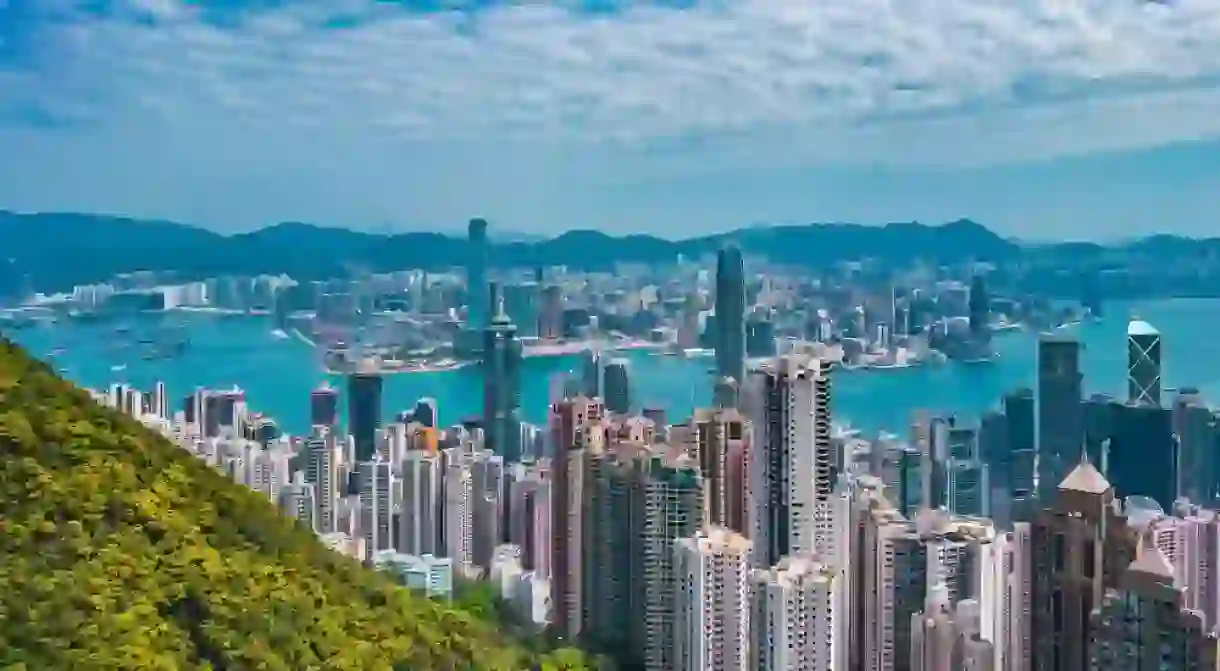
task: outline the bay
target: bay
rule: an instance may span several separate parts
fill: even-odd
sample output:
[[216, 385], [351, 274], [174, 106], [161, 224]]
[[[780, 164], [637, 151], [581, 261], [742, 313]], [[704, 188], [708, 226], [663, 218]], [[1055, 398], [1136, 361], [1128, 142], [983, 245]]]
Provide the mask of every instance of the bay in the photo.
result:
[[[52, 364], [77, 384], [101, 389], [120, 381], [147, 390], [158, 380], [165, 382], [175, 402], [197, 387], [244, 388], [250, 408], [273, 417], [284, 430], [297, 434], [308, 430], [309, 392], [325, 380], [342, 390], [343, 379], [323, 373], [317, 353], [301, 341], [273, 337], [274, 325], [266, 318], [179, 314], [150, 318], [187, 323], [191, 346], [178, 358], [146, 361], [132, 348], [120, 346], [114, 325], [68, 321], [10, 333], [34, 355], [45, 358], [58, 348]], [[996, 336], [997, 360], [988, 364], [951, 364], [903, 369], [836, 372], [831, 401], [836, 420], [871, 431], [884, 429], [904, 433], [915, 410], [924, 409], [971, 418], [997, 404], [1002, 394], [1019, 386], [1035, 386], [1037, 336], [1024, 333], [1007, 333]], [[1150, 322], [1162, 332], [1165, 387], [1197, 386], [1209, 399], [1220, 399], [1220, 299], [1182, 299], [1107, 305], [1109, 319], [1065, 329], [1082, 342], [1086, 391], [1125, 395], [1127, 321], [1132, 315]], [[688, 416], [692, 408], [709, 404], [711, 395], [710, 359], [690, 359], [638, 353], [625, 355], [632, 361], [632, 392], [637, 404], [665, 408], [672, 422]], [[383, 412], [388, 416], [411, 408], [420, 397], [435, 397], [442, 424], [448, 425], [480, 413], [483, 381], [477, 366], [444, 372], [386, 375]], [[579, 368], [579, 357], [526, 359], [522, 377], [522, 411], [525, 421], [544, 424], [555, 377]]]

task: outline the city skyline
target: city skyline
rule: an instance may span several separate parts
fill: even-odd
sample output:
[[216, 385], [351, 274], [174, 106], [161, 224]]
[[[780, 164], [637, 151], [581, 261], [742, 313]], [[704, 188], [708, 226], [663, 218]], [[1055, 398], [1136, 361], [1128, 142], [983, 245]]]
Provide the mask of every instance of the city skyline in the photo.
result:
[[292, 219], [371, 229], [451, 229], [470, 215], [470, 203], [508, 229], [545, 235], [575, 227], [688, 236], [760, 223], [978, 219], [1007, 236], [1110, 239], [1154, 232], [1206, 233], [1196, 214], [1220, 205], [1220, 194], [1207, 187], [1220, 171], [1215, 82], [1220, 73], [1220, 7], [1201, 1], [1096, 3], [1059, 9], [1041, 3], [992, 1], [947, 9], [927, 2], [801, 7], [761, 0], [727, 3], [599, 3], [523, 5], [499, 3], [232, 3], [200, 11], [175, 0], [7, 5], [0, 9], [0, 90], [0, 154], [23, 159], [0, 162], [0, 206], [23, 211], [88, 211], [175, 219], [229, 232]]

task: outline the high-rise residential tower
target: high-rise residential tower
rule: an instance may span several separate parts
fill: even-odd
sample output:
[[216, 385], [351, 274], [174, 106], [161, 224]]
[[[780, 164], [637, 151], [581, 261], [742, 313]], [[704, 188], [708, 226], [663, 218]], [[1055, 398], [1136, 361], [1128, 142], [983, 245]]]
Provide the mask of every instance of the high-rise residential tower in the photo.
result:
[[716, 371], [719, 377], [730, 377], [740, 382], [744, 379], [745, 373], [746, 300], [745, 289], [744, 262], [741, 250], [734, 245], [719, 251], [716, 270], [715, 323], [716, 330], [715, 347]]
[[782, 557], [797, 554], [822, 553], [831, 536], [829, 513], [836, 475], [831, 437], [830, 398], [830, 363], [821, 359], [793, 355], [778, 358], [752, 372], [743, 399], [743, 406], [754, 430], [747, 468], [750, 494], [747, 506], [755, 568], [773, 567]]
[[468, 237], [469, 253], [467, 269], [467, 288], [468, 304], [467, 327], [473, 329], [480, 330], [487, 327], [489, 312], [494, 306], [488, 304], [487, 281], [486, 273], [488, 262], [488, 239], [487, 235], [488, 223], [483, 219], [472, 219], [468, 225]]
[[1161, 336], [1159, 331], [1145, 321], [1134, 320], [1129, 323], [1127, 335], [1128, 369], [1127, 377], [1128, 391], [1128, 403], [1134, 405], [1159, 407], [1161, 403]]
[[675, 646], [674, 669], [678, 671], [746, 671], [765, 667], [751, 667], [749, 657], [750, 616], [749, 611], [749, 573], [750, 543], [743, 535], [720, 527], [711, 527], [691, 537], [679, 539], [675, 544], [675, 621], [673, 641]]
[[380, 427], [383, 379], [374, 360], [368, 359], [361, 361], [356, 371], [348, 377], [348, 429], [353, 439], [355, 449], [356, 461], [371, 461], [377, 450], [377, 432]]

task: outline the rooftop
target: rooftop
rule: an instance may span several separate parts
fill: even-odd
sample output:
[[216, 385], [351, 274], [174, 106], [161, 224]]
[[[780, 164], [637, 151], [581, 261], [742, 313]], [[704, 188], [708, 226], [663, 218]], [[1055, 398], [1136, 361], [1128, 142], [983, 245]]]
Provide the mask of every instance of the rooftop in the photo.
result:
[[1134, 319], [1129, 323], [1127, 332], [1128, 336], [1156, 336], [1160, 335], [1157, 329], [1147, 322], [1138, 319]]
[[1059, 485], [1059, 489], [1082, 492], [1092, 494], [1102, 494], [1111, 489], [1110, 484], [1102, 474], [1089, 462], [1085, 459], [1075, 467]]

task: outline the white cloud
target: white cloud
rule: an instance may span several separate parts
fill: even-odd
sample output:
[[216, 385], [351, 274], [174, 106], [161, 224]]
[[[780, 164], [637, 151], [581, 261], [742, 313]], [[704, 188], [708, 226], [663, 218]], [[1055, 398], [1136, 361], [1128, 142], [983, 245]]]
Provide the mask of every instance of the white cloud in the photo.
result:
[[279, 147], [301, 161], [322, 162], [372, 148], [388, 153], [416, 148], [507, 146], [542, 161], [577, 155], [633, 160], [631, 171], [705, 170], [723, 161], [771, 166], [858, 164], [955, 166], [1002, 163], [1105, 150], [1145, 147], [1220, 134], [1220, 1], [1178, 0], [1165, 4], [1124, 0], [719, 0], [682, 9], [644, 2], [624, 2], [615, 12], [581, 13], [569, 2], [496, 4], [479, 10], [418, 13], [384, 2], [349, 0], [278, 3], [233, 13], [221, 20], [185, 0], [125, 0], [103, 14], [70, 11], [58, 0], [54, 19], [29, 25], [33, 54], [6, 76], [0, 61], [0, 112], [42, 111], [47, 118], [83, 124], [76, 132], [122, 145], [128, 137], [169, 144], [189, 158], [223, 155], [242, 160]]
[[[128, 0], [118, 12], [42, 27], [49, 54], [41, 77], [17, 95], [45, 104], [91, 104], [100, 120], [152, 113], [166, 123], [327, 127], [327, 132], [373, 135], [386, 139], [499, 138], [641, 145], [676, 138], [699, 138], [718, 146], [746, 147], [753, 133], [778, 137], [792, 152], [872, 160], [955, 160], [955, 147], [887, 151], [886, 126], [944, 129], [945, 137], [999, 123], [1023, 140], [1012, 144], [1018, 153], [1086, 150], [1131, 144], [1130, 133], [1112, 131], [1114, 121], [1148, 143], [1217, 133], [1219, 121], [1202, 117], [1164, 129], [1145, 106], [1173, 110], [1178, 95], [1213, 96], [1220, 73], [1220, 4], [1212, 0], [1179, 0], [1171, 6], [1130, 0], [854, 0], [838, 3], [756, 0], [710, 3], [683, 10], [639, 3], [593, 17], [555, 4], [510, 4], [471, 13], [415, 13], [373, 2], [287, 3], [288, 8], [252, 10], [219, 24], [205, 22], [199, 10], [180, 0]], [[854, 137], [881, 137], [864, 156], [836, 136]], [[1061, 124], [1081, 123], [1071, 139], [1061, 137]], [[983, 152], [979, 159], [1005, 160], [1006, 151]]]

